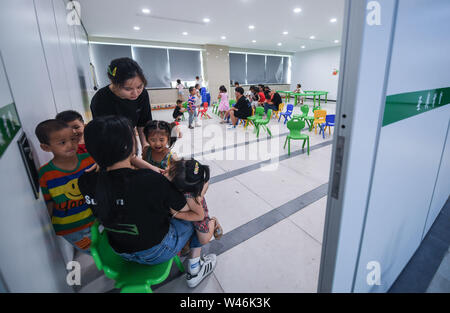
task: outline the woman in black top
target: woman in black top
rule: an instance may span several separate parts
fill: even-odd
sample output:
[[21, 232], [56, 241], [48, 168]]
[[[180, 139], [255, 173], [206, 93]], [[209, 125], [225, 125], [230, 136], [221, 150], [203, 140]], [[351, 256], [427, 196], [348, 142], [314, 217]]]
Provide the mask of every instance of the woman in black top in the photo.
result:
[[133, 127], [137, 127], [138, 132], [142, 148], [148, 144], [143, 133], [143, 129], [147, 122], [152, 120], [151, 108], [148, 91], [145, 88], [147, 81], [140, 66], [133, 60], [129, 58], [119, 58], [111, 61], [107, 71], [111, 84], [100, 89], [94, 96], [91, 101], [91, 110], [93, 118], [110, 115], [118, 115], [123, 116], [129, 119]]
[[215, 255], [209, 255], [200, 260], [201, 246], [195, 233], [191, 221], [203, 219], [203, 208], [199, 205], [188, 206], [184, 196], [173, 184], [162, 175], [153, 171], [145, 169], [133, 170], [131, 164], [131, 160], [134, 148], [134, 131], [128, 119], [118, 116], [97, 117], [87, 125], [84, 132], [86, 148], [99, 166], [100, 171], [85, 173], [79, 178], [79, 188], [94, 215], [104, 227], [108, 237], [108, 242], [115, 252], [127, 260], [143, 264], [159, 264], [167, 261], [174, 257], [190, 239], [191, 253], [189, 264], [197, 266], [189, 268], [187, 278], [189, 286], [197, 285], [205, 276], [212, 272], [216, 260]]
[[265, 103], [264, 108], [265, 114], [267, 114], [268, 109], [272, 109], [273, 111], [277, 111], [279, 110], [279, 106], [282, 102], [281, 96], [276, 92], [274, 90], [270, 90], [269, 88], [269, 98], [266, 99], [267, 102]]

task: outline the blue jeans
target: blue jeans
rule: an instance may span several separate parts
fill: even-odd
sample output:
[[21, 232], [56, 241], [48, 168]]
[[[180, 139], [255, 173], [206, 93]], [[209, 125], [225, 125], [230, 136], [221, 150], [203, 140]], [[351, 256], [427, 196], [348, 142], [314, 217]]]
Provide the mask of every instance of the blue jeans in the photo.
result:
[[192, 122], [194, 121], [194, 118], [196, 122], [197, 121], [196, 117], [197, 113], [195, 108], [193, 111], [194, 112], [188, 111], [189, 117], [189, 126], [192, 126]]
[[273, 110], [271, 111], [276, 111], [278, 110], [276, 106], [272, 104], [266, 103], [265, 102], [264, 109], [264, 113], [267, 114], [268, 110], [271, 109]]
[[199, 242], [195, 231], [192, 222], [172, 218], [168, 233], [166, 235], [161, 242], [161, 243], [149, 249], [132, 253], [124, 253], [118, 254], [128, 261], [136, 262], [142, 264], [147, 264], [151, 265], [163, 263], [174, 257], [185, 245], [189, 239], [191, 239], [190, 248], [197, 248], [202, 246]]

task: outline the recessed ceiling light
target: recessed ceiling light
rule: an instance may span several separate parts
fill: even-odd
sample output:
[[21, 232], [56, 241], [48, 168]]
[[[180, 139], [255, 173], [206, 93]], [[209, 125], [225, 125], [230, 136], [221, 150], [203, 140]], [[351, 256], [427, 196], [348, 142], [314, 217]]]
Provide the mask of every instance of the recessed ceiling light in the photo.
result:
[[132, 27], [135, 29], [133, 30], [140, 30], [140, 28], [141, 27], [137, 26]]
[[296, 8], [292, 11], [294, 11], [294, 13], [299, 13], [303, 10], [300, 8]]
[[252, 43], [256, 43], [256, 40], [252, 40]]
[[283, 35], [287, 35], [288, 33], [288, 31], [284, 31], [283, 34]]
[[183, 32], [182, 35], [187, 36], [189, 34], [187, 32]]
[[307, 47], [303, 45], [302, 44], [301, 48], [304, 49]]
[[334, 43], [339, 43], [339, 40], [335, 40]]
[[141, 10], [143, 11], [142, 12], [145, 14], [150, 14], [150, 10], [146, 8], [145, 8]]
[[281, 43], [277, 43], [278, 46], [281, 46], [283, 44]]
[[210, 19], [208, 18], [204, 18], [203, 21], [205, 23], [209, 23], [210, 21]]
[[310, 39], [315, 39], [315, 38], [314, 34], [313, 36], [310, 36]]
[[249, 27], [248, 28], [252, 30], [253, 29], [256, 27], [253, 25], [249, 25]]
[[221, 39], [224, 40], [226, 39], [226, 36], [221, 36]]
[[330, 22], [333, 23], [337, 22], [337, 19], [336, 18], [332, 18], [331, 20], [330, 18]]

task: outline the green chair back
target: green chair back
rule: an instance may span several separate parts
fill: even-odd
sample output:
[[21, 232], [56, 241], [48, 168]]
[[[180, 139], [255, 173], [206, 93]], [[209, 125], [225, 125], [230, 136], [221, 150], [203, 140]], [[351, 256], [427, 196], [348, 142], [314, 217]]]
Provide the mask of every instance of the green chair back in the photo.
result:
[[303, 105], [302, 107], [301, 105], [301, 110], [303, 114], [307, 115], [309, 112], [309, 106], [307, 105]]
[[188, 102], [184, 102], [183, 105], [183, 106], [186, 110], [188, 106]]
[[287, 127], [290, 131], [291, 134], [299, 134], [301, 131], [305, 126], [305, 121], [299, 118], [293, 118], [287, 122]]
[[109, 244], [106, 231], [100, 233], [98, 229], [99, 222], [97, 220], [91, 228], [91, 239], [92, 241], [90, 249], [95, 263], [98, 269], [104, 271], [105, 276], [116, 281], [115, 287], [121, 289], [121, 292], [143, 292], [152, 293], [151, 286], [163, 282], [168, 276], [174, 260], [181, 272], [184, 270], [178, 255], [167, 262], [155, 265], [146, 265], [128, 261], [124, 259], [113, 250]]

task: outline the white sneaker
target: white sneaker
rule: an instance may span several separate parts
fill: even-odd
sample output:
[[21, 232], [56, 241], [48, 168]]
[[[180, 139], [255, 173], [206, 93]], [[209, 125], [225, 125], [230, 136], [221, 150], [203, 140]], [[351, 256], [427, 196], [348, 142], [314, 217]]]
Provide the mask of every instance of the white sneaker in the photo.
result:
[[236, 126], [234, 126], [231, 124], [227, 126], [227, 129], [236, 129]]
[[201, 267], [199, 271], [196, 275], [193, 275], [189, 273], [186, 273], [186, 280], [189, 287], [193, 288], [197, 286], [205, 277], [212, 273], [214, 269], [216, 264], [217, 258], [215, 254], [208, 254], [210, 255], [203, 256], [203, 260], [200, 260]]
[[201, 125], [197, 123], [195, 123], [195, 127], [200, 127]]

